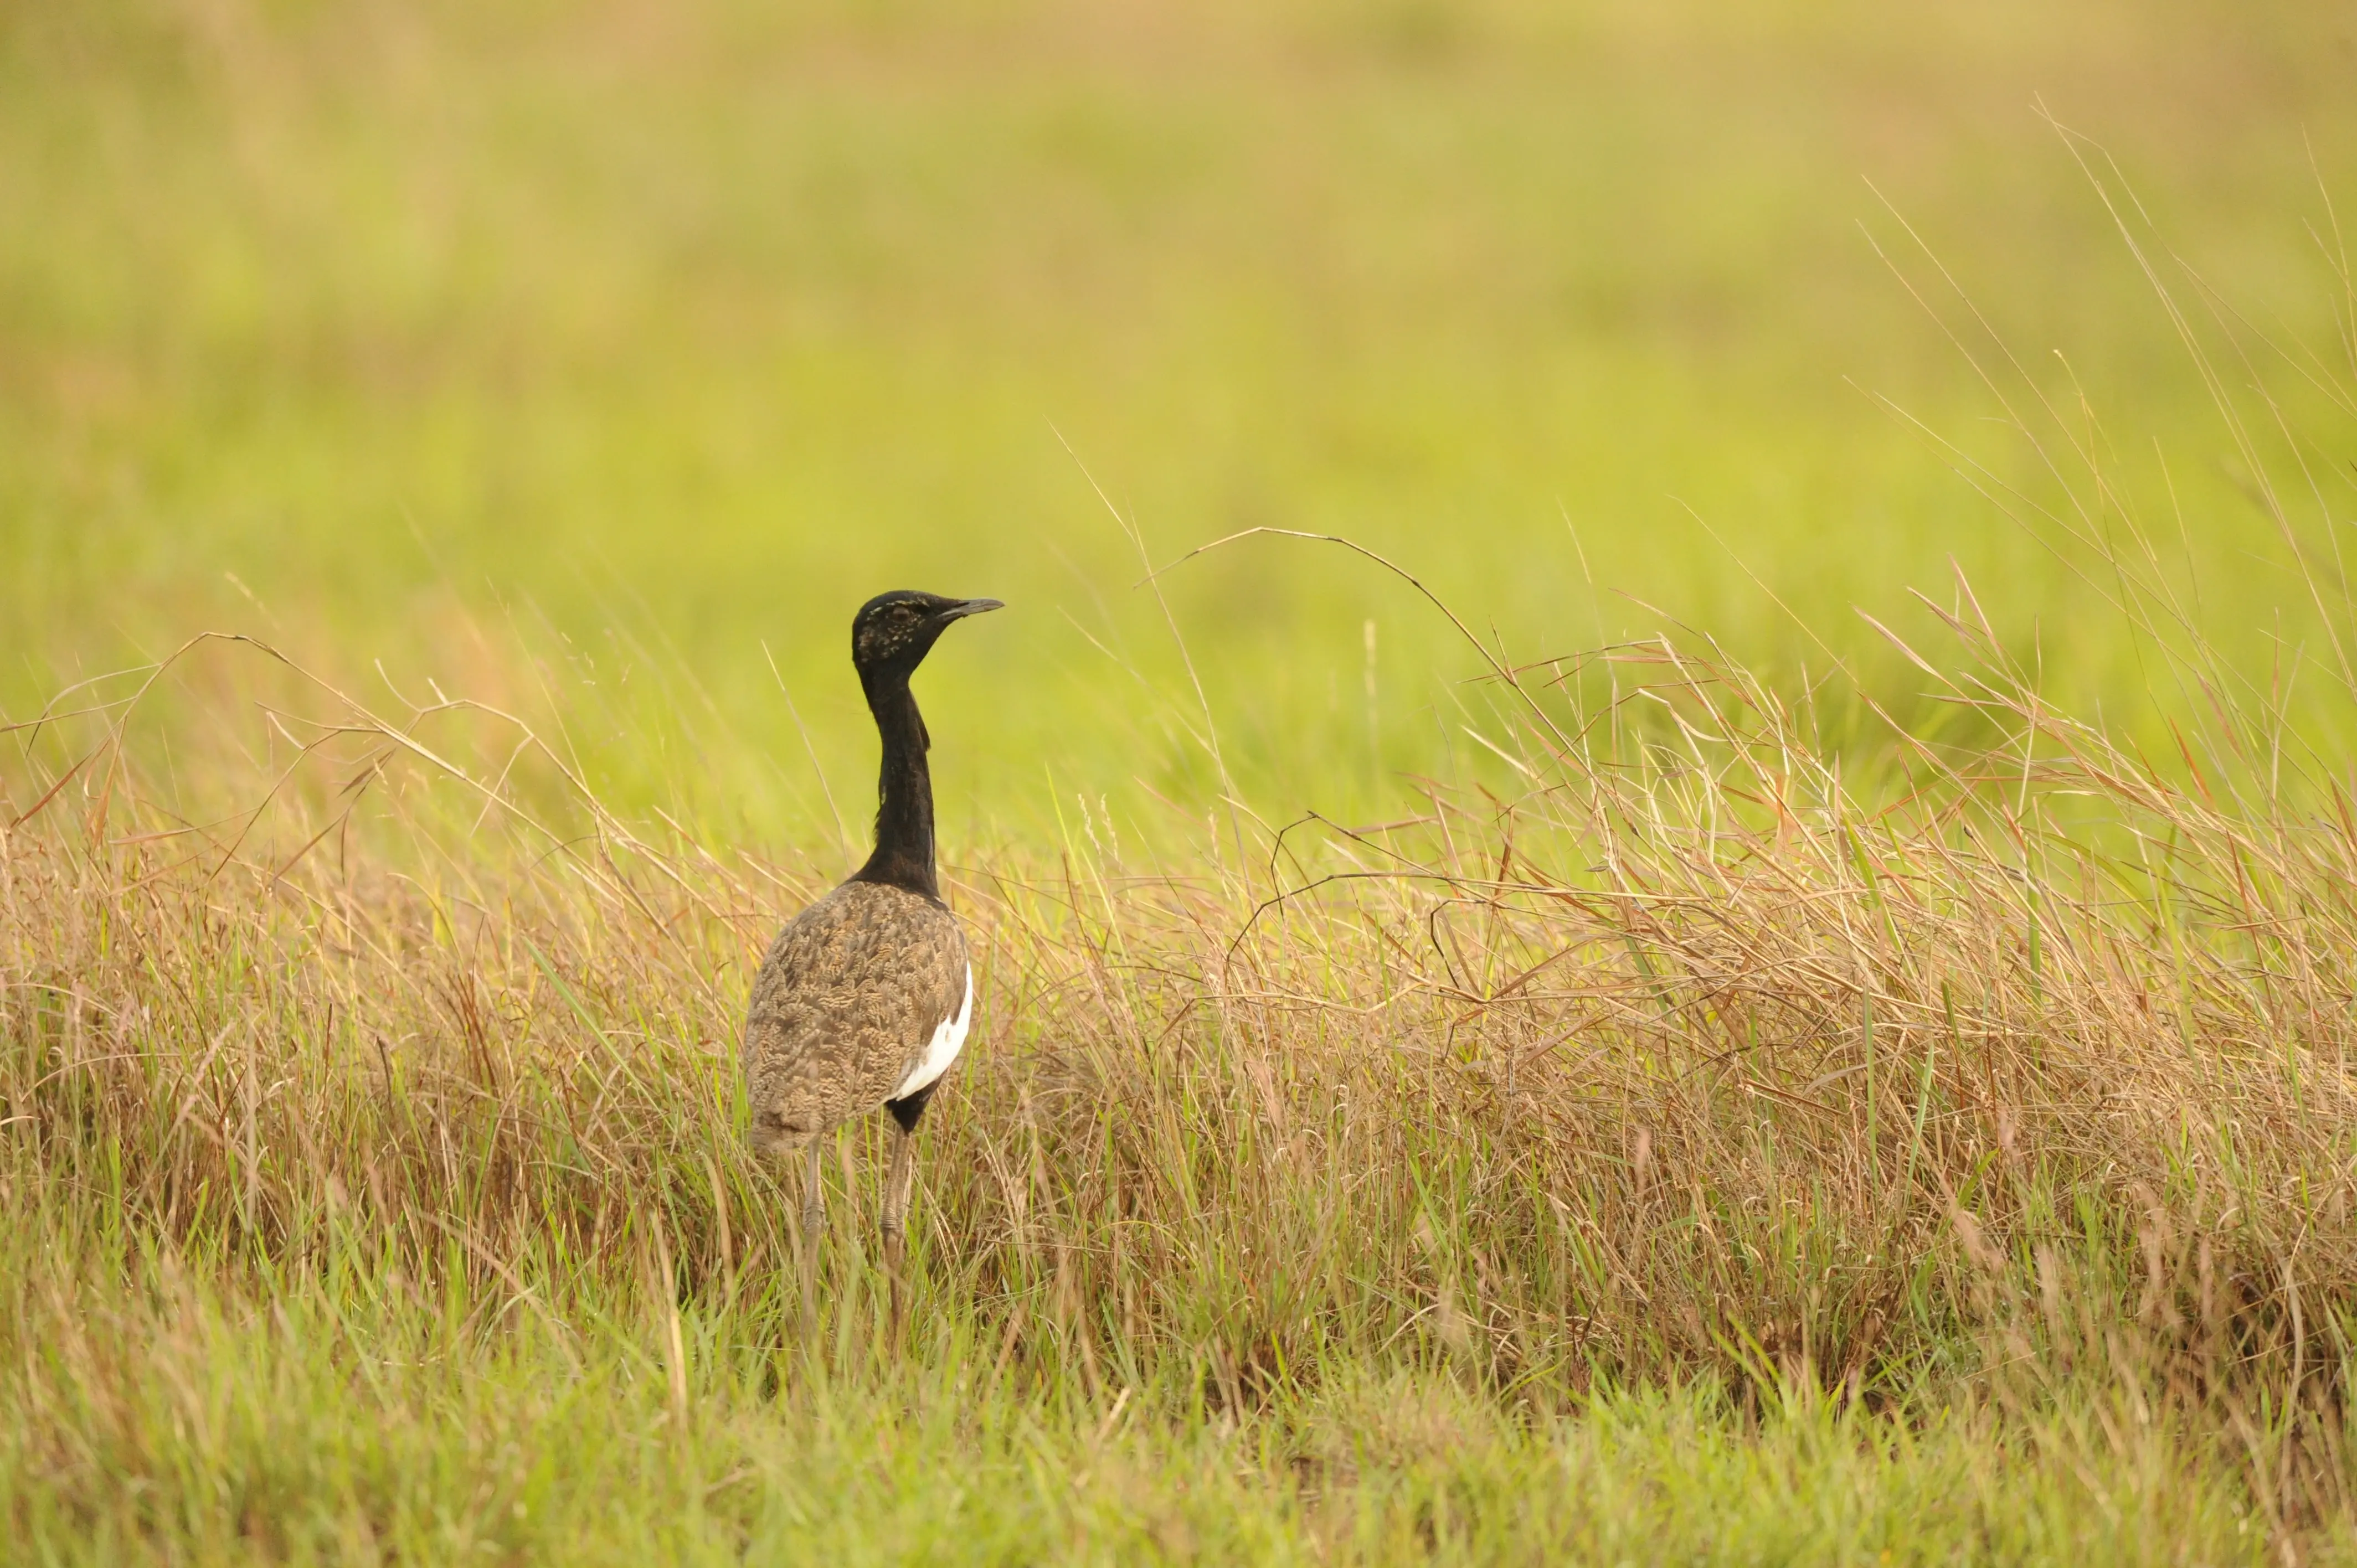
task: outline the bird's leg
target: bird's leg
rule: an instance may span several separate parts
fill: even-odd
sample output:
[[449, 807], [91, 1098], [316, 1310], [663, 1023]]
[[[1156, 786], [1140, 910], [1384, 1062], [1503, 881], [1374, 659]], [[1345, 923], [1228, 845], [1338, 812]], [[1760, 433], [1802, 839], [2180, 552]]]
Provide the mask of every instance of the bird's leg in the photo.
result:
[[823, 1141], [814, 1137], [807, 1147], [804, 1198], [801, 1217], [801, 1230], [806, 1242], [814, 1245], [823, 1220]]
[[797, 1239], [802, 1268], [802, 1337], [806, 1348], [814, 1348], [816, 1331], [818, 1244], [823, 1220], [823, 1141], [814, 1137], [807, 1148], [805, 1166], [805, 1191]]
[[883, 1244], [890, 1293], [890, 1336], [898, 1348], [904, 1310], [905, 1283], [903, 1274], [906, 1217], [910, 1199], [913, 1174], [913, 1132], [896, 1123], [894, 1146], [886, 1188], [882, 1218]]

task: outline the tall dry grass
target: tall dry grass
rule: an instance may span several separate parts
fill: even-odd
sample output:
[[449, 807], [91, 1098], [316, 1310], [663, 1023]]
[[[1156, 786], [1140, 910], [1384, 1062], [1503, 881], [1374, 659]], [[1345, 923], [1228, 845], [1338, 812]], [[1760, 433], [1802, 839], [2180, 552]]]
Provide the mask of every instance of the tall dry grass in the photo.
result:
[[[2349, 1505], [2346, 1429], [2357, 1249], [2351, 1206], [2357, 824], [2340, 785], [2266, 771], [2264, 730], [2225, 710], [2210, 744], [2158, 766], [2041, 702], [1959, 585], [1943, 612], [1956, 646], [1925, 671], [2001, 740], [1965, 755], [1889, 731], [1887, 754], [1823, 745], [1824, 703], [1666, 640], [1494, 674], [1490, 747], [1514, 789], [1429, 782], [1414, 819], [1372, 826], [1220, 816], [1196, 864], [1141, 863], [1092, 811], [1059, 857], [1017, 849], [962, 856], [948, 883], [975, 937], [981, 1015], [972, 1047], [926, 1128], [915, 1231], [918, 1359], [957, 1340], [1017, 1384], [1103, 1401], [1132, 1389], [1236, 1415], [1331, 1379], [1398, 1365], [1443, 1369], [1515, 1410], [1571, 1409], [1596, 1384], [1716, 1377], [1740, 1390], [1816, 1383], [1874, 1408], [2085, 1409], [2126, 1431], [2156, 1423], [2233, 1449], [2275, 1520], [2338, 1517]], [[749, 964], [828, 872], [607, 812], [522, 722], [460, 704], [387, 716], [244, 647], [182, 654], [247, 660], [274, 693], [245, 763], [142, 752], [115, 702], [48, 721], [14, 773], [0, 853], [0, 1181], [46, 1268], [14, 1270], [5, 1336], [22, 1345], [69, 1342], [127, 1278], [196, 1276], [259, 1303], [293, 1279], [352, 1273], [478, 1337], [530, 1326], [566, 1344], [622, 1310], [671, 1314], [650, 1354], [685, 1400], [684, 1307], [758, 1348], [794, 1340], [793, 1201], [742, 1149], [732, 1048]], [[852, 1366], [875, 1354], [872, 1127], [850, 1134], [823, 1259], [822, 1359]], [[244, 781], [248, 810], [202, 826], [185, 822], [176, 775]], [[27, 1362], [27, 1408], [63, 1399], [48, 1362]]]
[[[2351, 1516], [2357, 1007], [2357, 785], [2330, 736], [2356, 687], [2330, 472], [2263, 392], [2244, 392], [2140, 248], [2311, 603], [2322, 701], [2227, 663], [2203, 638], [2198, 596], [2141, 520], [2101, 432], [1997, 347], [1981, 364], [2040, 488], [1951, 447], [1995, 502], [2100, 583], [2160, 700], [2123, 725], [2058, 709], [1962, 575], [1918, 616], [1943, 641], [1886, 634], [1925, 681], [1919, 709], [1894, 714], [1835, 660], [1815, 679], [1771, 678], [1684, 634], [1520, 666], [1469, 633], [1488, 671], [1460, 725], [1480, 757], [1398, 822], [1264, 821], [1232, 792], [1143, 825], [1080, 800], [1059, 846], [965, 847], [946, 877], [978, 953], [979, 1026], [923, 1136], [911, 1364], [941, 1378], [1090, 1411], [1094, 1456], [1132, 1402], [1201, 1427], [1404, 1373], [1450, 1380], [1502, 1419], [1540, 1423], [1606, 1386], [1714, 1381], [1757, 1412], [1811, 1391], [1910, 1423], [1964, 1410], [1999, 1452], [2063, 1432], [2065, 1463], [2106, 1446], [2162, 1497], [2154, 1455], [2222, 1458], [2278, 1540]], [[699, 822], [601, 805], [555, 707], [526, 716], [447, 697], [382, 712], [252, 642], [208, 639], [12, 726], [0, 852], [0, 1374], [17, 1462], [60, 1477], [171, 1464], [136, 1385], [202, 1365], [125, 1351], [143, 1336], [200, 1342], [188, 1302], [233, 1303], [299, 1339], [296, 1295], [347, 1338], [413, 1318], [442, 1325], [441, 1348], [530, 1340], [580, 1369], [622, 1345], [685, 1428], [718, 1360], [770, 1392], [844, 1375], [889, 1379], [871, 1247], [877, 1128], [846, 1135], [812, 1343], [802, 1343], [791, 1198], [743, 1151], [733, 1045], [748, 971], [775, 927], [839, 868], [768, 856]], [[2291, 361], [2339, 406], [2357, 410], [2330, 359]], [[485, 683], [526, 693], [546, 684], [522, 666]], [[2306, 479], [2311, 519], [2266, 475]]]

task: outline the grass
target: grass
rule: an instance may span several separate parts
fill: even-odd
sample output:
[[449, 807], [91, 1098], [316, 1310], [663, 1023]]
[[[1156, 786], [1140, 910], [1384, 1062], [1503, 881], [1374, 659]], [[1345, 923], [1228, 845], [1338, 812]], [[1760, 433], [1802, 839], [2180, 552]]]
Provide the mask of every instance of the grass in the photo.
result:
[[977, 1049], [927, 1139], [911, 1343], [885, 1346], [871, 1226], [877, 1129], [850, 1133], [806, 1337], [790, 1195], [742, 1152], [731, 1047], [747, 965], [818, 878], [665, 824], [638, 828], [553, 776], [561, 754], [501, 721], [514, 746], [440, 746], [329, 688], [274, 709], [274, 801], [210, 831], [176, 824], [106, 710], [84, 765], [6, 835], [9, 1187], [10, 1510], [49, 1550], [379, 1560], [400, 1555], [904, 1557], [1609, 1558], [1670, 1539], [1703, 1556], [2243, 1558], [2346, 1551], [2352, 1286], [2351, 833], [2261, 767], [2275, 734], [2230, 708], [2176, 782], [2038, 699], [1958, 593], [1949, 685], [2014, 735], [1970, 766], [1914, 746], [1910, 790], [1869, 810], [1768, 685], [1663, 642], [1610, 651], [1618, 702], [1561, 716], [1541, 697], [1568, 671], [1500, 671], [1526, 722], [1495, 739], [1529, 784], [1513, 799], [1432, 784], [1418, 818], [1360, 830], [1313, 820], [1179, 873], [1135, 867], [1093, 818], [1054, 862], [1014, 849], [952, 874], [981, 953]]
[[[2346, 1561], [2357, 1557], [2350, 1411], [2357, 1287], [2352, 627], [2341, 556], [2357, 320], [2327, 204], [2352, 156], [2330, 26], [2305, 16], [2026, 8], [1906, 25], [1845, 5], [1629, 21], [1514, 7], [1327, 9], [1027, 7], [333, 9], [128, 5], [0, 13], [0, 552], [13, 643], [0, 825], [0, 1556], [28, 1561]], [[845, 1133], [806, 1336], [791, 1195], [743, 1152], [733, 1051], [748, 972], [778, 922], [843, 872], [870, 763], [841, 669], [839, 609], [897, 575], [1013, 600], [920, 678], [944, 769], [945, 878], [978, 952], [977, 1033], [923, 1136], [909, 1342], [887, 1346], [872, 1230], [881, 1133]], [[2032, 85], [2173, 177], [2164, 192], [2018, 107]]]
[[[516, 661], [480, 651], [475, 629], [554, 643], [602, 792], [799, 842], [825, 816], [780, 677], [830, 776], [865, 772], [863, 716], [839, 678], [840, 621], [877, 585], [908, 582], [1005, 597], [1020, 615], [931, 675], [946, 788], [993, 836], [1047, 832], [1046, 799], [1201, 792], [1200, 749], [1161, 718], [1189, 689], [1092, 473], [1164, 560], [1254, 523], [1343, 532], [1405, 561], [1532, 659], [1690, 624], [1795, 688], [1823, 654], [1751, 582], [1756, 572], [1891, 705], [1912, 698], [1914, 672], [1848, 615], [1857, 603], [1915, 635], [1906, 592], [1966, 566], [2009, 647], [2040, 646], [2052, 693], [2088, 708], [2145, 684], [2124, 639], [2058, 633], [2104, 610], [2089, 554], [2057, 532], [2001, 525], [1884, 395], [2047, 505], [2061, 498], [1875, 244], [1964, 332], [1973, 325], [1875, 194], [1912, 222], [2062, 408], [2083, 390], [2119, 435], [2107, 477], [2158, 519], [2179, 499], [2214, 637], [2247, 667], [2316, 635], [2292, 551], [2248, 496], [2283, 455], [2235, 452], [2101, 204], [2036, 103], [2116, 151], [2158, 233], [2257, 327], [2290, 344], [2332, 341], [2338, 285], [2309, 235], [2357, 163], [2338, 19], [2306, 8], [2008, 4], [1902, 23], [1863, 3], [1794, 4], [1731, 28], [1716, 8], [1296, 4], [1163, 12], [1080, 4], [333, 7], [108, 0], [9, 13], [0, 64], [0, 506], [12, 713], [76, 678], [156, 659], [198, 630], [252, 630], [346, 682], [496, 694]], [[1394, 814], [1396, 774], [1461, 767], [1451, 691], [1477, 667], [1379, 574], [1275, 552], [1213, 556], [1166, 580], [1243, 786], [1369, 821]], [[2337, 416], [2302, 375], [2276, 364], [2274, 393], [2311, 430]]]

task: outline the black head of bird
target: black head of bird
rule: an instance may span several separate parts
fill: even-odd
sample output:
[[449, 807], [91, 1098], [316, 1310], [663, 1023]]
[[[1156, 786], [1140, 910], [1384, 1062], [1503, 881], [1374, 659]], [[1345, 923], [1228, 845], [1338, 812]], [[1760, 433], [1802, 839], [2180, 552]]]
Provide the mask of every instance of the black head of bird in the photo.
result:
[[919, 666], [944, 630], [959, 618], [1003, 607], [1002, 602], [988, 598], [959, 599], [912, 590], [894, 590], [869, 599], [856, 615], [853, 628], [853, 660], [865, 685], [880, 679], [904, 682]]

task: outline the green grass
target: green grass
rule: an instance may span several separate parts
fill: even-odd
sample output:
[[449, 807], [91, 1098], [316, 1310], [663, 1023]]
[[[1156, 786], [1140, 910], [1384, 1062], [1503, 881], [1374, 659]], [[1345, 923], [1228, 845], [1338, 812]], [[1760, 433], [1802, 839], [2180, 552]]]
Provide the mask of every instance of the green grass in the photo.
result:
[[[2330, 203], [2357, 188], [2352, 34], [2324, 7], [2000, 4], [1939, 17], [1870, 6], [970, 4], [359, 5], [103, 0], [0, 11], [0, 1560], [72, 1562], [2356, 1561], [2357, 1145], [2350, 595], [2357, 308]], [[909, 1345], [885, 1345], [872, 1239], [876, 1130], [847, 1134], [806, 1338], [791, 1202], [742, 1149], [731, 1054], [748, 966], [779, 920], [850, 865], [873, 775], [843, 632], [859, 599], [899, 584], [1006, 598], [923, 672], [952, 893], [984, 975], [975, 1045], [925, 1132]], [[1414, 573], [1487, 640], [1349, 550], [1264, 533], [1146, 574], [1252, 528], [1344, 533]]]
[[1575, 1420], [1511, 1415], [1442, 1374], [1405, 1372], [1294, 1395], [1242, 1421], [1205, 1420], [1182, 1388], [1125, 1389], [1102, 1398], [1026, 1388], [995, 1369], [992, 1340], [956, 1322], [930, 1333], [922, 1380], [859, 1371], [778, 1394], [772, 1359], [735, 1340], [770, 1328], [758, 1311], [683, 1314], [679, 1336], [694, 1368], [684, 1408], [672, 1402], [661, 1364], [667, 1330], [619, 1304], [594, 1338], [557, 1343], [521, 1307], [489, 1351], [468, 1319], [499, 1314], [499, 1298], [357, 1301], [293, 1279], [272, 1284], [269, 1312], [222, 1305], [133, 1265], [128, 1273], [159, 1300], [135, 1325], [76, 1316], [47, 1323], [41, 1387], [90, 1436], [68, 1450], [15, 1444], [0, 1492], [24, 1536], [88, 1561], [120, 1561], [162, 1538], [190, 1560], [694, 1562], [1564, 1561], [1938, 1562], [2090, 1557], [2099, 1561], [2261, 1562], [2265, 1540], [2238, 1489], [2190, 1466], [2180, 1441], [2162, 1432], [2087, 1471], [1997, 1440], [1986, 1423], [1934, 1415], [1913, 1428], [1847, 1413], [1810, 1393], [1751, 1416], [1709, 1387], [1598, 1397]]
[[[1874, 251], [1878, 243], [1952, 323], [1966, 318], [1874, 192], [1910, 220], [2066, 411], [2065, 353], [2115, 444], [2105, 475], [2165, 520], [2175, 487], [2216, 639], [2253, 664], [2315, 632], [2285, 541], [2089, 182], [2033, 102], [2111, 147], [2158, 230], [2253, 325], [2291, 344], [2331, 345], [2346, 296], [2310, 234], [2357, 160], [2341, 24], [2301, 8], [2000, 5], [1905, 25], [1866, 5], [1792, 5], [1735, 25], [1713, 9], [1311, 5], [1131, 14], [1082, 5], [434, 8], [107, 4], [13, 11], [0, 43], [0, 506], [12, 710], [48, 695], [59, 675], [157, 655], [192, 629], [255, 630], [331, 669], [487, 684], [466, 626], [515, 622], [609, 689], [628, 669], [696, 730], [693, 753], [781, 758], [773, 774], [646, 757], [644, 710], [583, 724], [614, 789], [802, 834], [822, 811], [765, 644], [837, 779], [861, 771], [860, 714], [838, 665], [848, 607], [899, 582], [1004, 596], [1018, 611], [929, 676], [960, 813], [1036, 832], [1047, 796], [1204, 785], [1185, 736], [1142, 722], [1125, 660], [1166, 696], [1186, 692], [1135, 550], [1082, 471], [1136, 520], [1154, 560], [1254, 523], [1341, 532], [1405, 560], [1527, 658], [1657, 628], [1651, 605], [1797, 682], [1828, 639], [1893, 700], [1917, 685], [1849, 609], [1910, 625], [1907, 588], [1941, 592], [1953, 557], [1984, 583], [2007, 640], [2040, 647], [2057, 695], [2117, 702], [2147, 682], [2123, 637], [2074, 635], [2101, 605], [2083, 549], [1996, 518], [1883, 395], [2050, 503], [2060, 495], [1954, 348]], [[1451, 765], [1450, 683], [1475, 670], [1434, 619], [1377, 575], [1275, 547], [1211, 557], [1165, 580], [1243, 780], [1277, 799], [1381, 817], [1398, 800], [1392, 774]], [[2306, 429], [2336, 413], [2302, 376], [2255, 346], [2253, 362]]]

